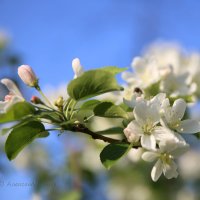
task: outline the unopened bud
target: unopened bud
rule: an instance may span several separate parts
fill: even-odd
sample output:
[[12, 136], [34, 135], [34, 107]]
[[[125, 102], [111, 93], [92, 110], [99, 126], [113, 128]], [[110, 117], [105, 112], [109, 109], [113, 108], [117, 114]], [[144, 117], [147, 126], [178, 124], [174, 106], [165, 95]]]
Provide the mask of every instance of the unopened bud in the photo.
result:
[[32, 96], [31, 101], [32, 103], [37, 104], [44, 104], [42, 100], [38, 97], [36, 96]]
[[62, 107], [64, 102], [63, 97], [61, 96], [55, 101], [54, 105], [55, 103], [55, 106], [60, 107]]
[[37, 87], [38, 85], [38, 80], [34, 72], [30, 66], [26, 65], [21, 65], [18, 69], [18, 74], [19, 76], [25, 84], [31, 87]]
[[133, 143], [131, 142], [135, 142], [135, 143], [139, 141], [140, 137], [139, 135], [132, 132], [131, 129], [127, 128], [125, 128], [124, 131], [124, 133], [128, 141], [128, 142]]
[[76, 78], [83, 74], [83, 70], [84, 72], [82, 65], [81, 67], [80, 59], [78, 58], [76, 58], [72, 60], [72, 66], [75, 76], [74, 74], [74, 78]]

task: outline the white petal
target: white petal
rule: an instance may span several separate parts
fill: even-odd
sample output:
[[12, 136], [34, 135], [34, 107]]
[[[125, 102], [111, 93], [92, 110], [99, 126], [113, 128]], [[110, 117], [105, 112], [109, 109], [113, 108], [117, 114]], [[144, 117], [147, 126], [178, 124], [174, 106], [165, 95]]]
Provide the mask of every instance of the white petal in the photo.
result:
[[175, 138], [174, 137], [174, 136], [173, 132], [169, 129], [165, 127], [160, 126], [156, 126], [158, 127], [155, 127], [153, 131], [152, 132], [152, 133], [156, 139], [156, 140], [161, 141], [171, 139]]
[[172, 154], [174, 158], [176, 158], [183, 154], [189, 150], [189, 144], [188, 144], [184, 141], [185, 142], [181, 142], [177, 143], [176, 148], [170, 152], [171, 156]]
[[158, 94], [149, 101], [152, 103], [156, 103], [160, 105], [161, 106], [162, 105], [164, 100], [165, 100], [166, 96], [166, 94], [164, 93], [160, 93]]
[[140, 103], [136, 104], [134, 111], [134, 115], [137, 122], [141, 125], [142, 125], [146, 124], [146, 120], [147, 120], [148, 113], [147, 110], [148, 112], [148, 107], [146, 102], [145, 101], [141, 101], [143, 102], [138, 102]]
[[175, 120], [181, 120], [183, 117], [187, 106], [186, 102], [182, 99], [177, 99], [174, 103], [172, 109], [172, 116], [173, 114], [172, 118]]
[[189, 120], [185, 120], [181, 121], [179, 127], [175, 129], [180, 133], [186, 133], [191, 134], [196, 133], [200, 131], [200, 122], [196, 121], [197, 120], [193, 120], [187, 119]]
[[156, 182], [158, 180], [162, 173], [162, 161], [161, 163], [160, 158], [153, 167], [152, 171], [151, 172], [151, 176], [153, 181]]
[[141, 136], [143, 133], [141, 126], [138, 124], [136, 120], [133, 120], [135, 121], [130, 122], [127, 127], [128, 128], [133, 132], [135, 132], [133, 133]]
[[12, 80], [4, 78], [5, 79], [1, 79], [1, 83], [5, 85], [11, 93], [21, 97], [23, 98], [21, 93], [16, 85]]
[[176, 149], [178, 141], [176, 137], [172, 138], [171, 138], [167, 140], [163, 140], [159, 143], [159, 147], [161, 151], [161, 152], [165, 153], [169, 152], [168, 153], [174, 150], [175, 149]]
[[150, 150], [155, 150], [156, 148], [156, 141], [154, 136], [152, 135], [142, 135], [141, 139], [141, 143], [142, 147]]
[[142, 155], [142, 159], [145, 161], [150, 162], [152, 162], [157, 159], [155, 158], [158, 158], [159, 154], [155, 152], [154, 152], [146, 151], [148, 152], [144, 152]]
[[178, 174], [179, 173], [175, 170], [177, 170], [177, 166], [175, 162], [173, 161], [171, 161], [170, 165], [168, 164], [163, 164], [163, 172], [166, 178], [169, 179], [173, 178], [177, 178]]

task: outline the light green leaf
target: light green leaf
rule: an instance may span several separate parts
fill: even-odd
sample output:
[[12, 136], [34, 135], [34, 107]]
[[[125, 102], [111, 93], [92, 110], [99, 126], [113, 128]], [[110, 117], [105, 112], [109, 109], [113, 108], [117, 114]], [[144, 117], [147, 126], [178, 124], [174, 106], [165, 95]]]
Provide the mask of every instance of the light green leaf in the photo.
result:
[[114, 105], [112, 102], [103, 102], [99, 104], [94, 108], [94, 113], [95, 115], [100, 117], [115, 118], [127, 118], [127, 114], [126, 111], [124, 111], [121, 107], [121, 106]]
[[118, 84], [115, 77], [115, 74], [112, 73], [104, 70], [96, 69], [98, 70], [93, 70], [84, 72], [84, 74], [77, 78], [71, 81], [68, 85], [67, 91], [68, 91], [69, 96], [77, 101], [79, 100], [83, 100], [89, 98], [105, 93], [113, 91], [119, 91], [124, 89], [120, 86]]
[[102, 102], [98, 100], [93, 99], [95, 100], [90, 100], [82, 104], [81, 109], [89, 109], [93, 110], [94, 106], [95, 107], [100, 103]]
[[0, 124], [3, 123], [5, 123], [13, 121], [19, 120], [28, 115], [34, 114], [35, 110], [33, 106], [30, 103], [26, 102], [19, 102], [15, 104], [10, 107], [6, 113], [4, 113], [0, 114]]
[[108, 145], [104, 148], [100, 154], [100, 159], [102, 163], [105, 167], [105, 168], [110, 169], [119, 159], [125, 155], [126, 155], [126, 154], [130, 148], [129, 145], [125, 144], [110, 144]]
[[129, 68], [119, 68], [115, 66], [108, 66], [98, 69], [101, 70], [112, 73], [114, 75], [115, 75], [124, 71], [128, 69]]
[[23, 148], [29, 144], [35, 139], [37, 138], [44, 137], [48, 136], [47, 130], [46, 132], [43, 124], [37, 121], [30, 121], [32, 122], [28, 122], [22, 126], [15, 128], [12, 130], [7, 139], [5, 145], [5, 151], [9, 160], [10, 160], [14, 159]]

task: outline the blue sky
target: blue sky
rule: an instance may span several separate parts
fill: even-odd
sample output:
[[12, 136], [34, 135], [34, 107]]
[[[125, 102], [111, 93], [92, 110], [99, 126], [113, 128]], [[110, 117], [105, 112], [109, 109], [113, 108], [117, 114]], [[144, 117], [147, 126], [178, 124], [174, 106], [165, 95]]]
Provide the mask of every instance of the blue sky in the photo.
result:
[[56, 85], [62, 82], [69, 81], [73, 76], [71, 68], [71, 60], [76, 57], [79, 57], [86, 69], [108, 65], [116, 65], [121, 67], [128, 66], [134, 56], [139, 54], [142, 48], [149, 43], [158, 39], [178, 41], [187, 48], [200, 49], [200, 39], [199, 41], [200, 29], [199, 23], [200, 15], [199, 10], [200, 6], [200, 2], [196, 0], [169, 0], [165, 1], [155, 0], [151, 1], [145, 0], [108, 0], [96, 1], [88, 0], [84, 1], [70, 0], [60, 0], [56, 1], [44, 0], [41, 1], [37, 0], [0, 0], [0, 28], [7, 30], [13, 40], [13, 46], [18, 52], [22, 54], [24, 63], [31, 65], [35, 70], [40, 78], [42, 84], [51, 84]]
[[[23, 64], [28, 64], [32, 66], [38, 75], [42, 85], [50, 84], [55, 86], [61, 83], [70, 81], [73, 77], [73, 73], [71, 67], [72, 58], [79, 57], [85, 69], [110, 65], [122, 67], [128, 66], [131, 62], [133, 56], [139, 55], [144, 46], [158, 39], [162, 39], [168, 41], [177, 41], [186, 48], [200, 50], [200, 1], [196, 0], [107, 0], [96, 1], [88, 0], [83, 1], [79, 0], [59, 0], [55, 1], [51, 0], [0, 0], [0, 29], [6, 30], [12, 38], [12, 44], [14, 49], [22, 55]], [[14, 197], [22, 199], [23, 193], [25, 200], [30, 191], [26, 193], [17, 189]], [[0, 193], [8, 196], [8, 191], [1, 188]], [[19, 179], [28, 180], [28, 177], [23, 174]]]

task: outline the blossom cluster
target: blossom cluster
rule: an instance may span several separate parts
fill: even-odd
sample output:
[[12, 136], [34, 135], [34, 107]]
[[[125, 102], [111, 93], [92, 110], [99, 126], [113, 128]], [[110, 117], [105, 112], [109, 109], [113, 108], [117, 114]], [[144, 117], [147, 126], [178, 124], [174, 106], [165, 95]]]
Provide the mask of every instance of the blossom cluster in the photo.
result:
[[[72, 62], [72, 68], [74, 72], [74, 79], [68, 84], [66, 96], [58, 96], [54, 103], [43, 93], [39, 85], [39, 80], [31, 67], [27, 65], [21, 65], [18, 69], [18, 75], [25, 84], [36, 89], [40, 94], [42, 98], [35, 96], [31, 97], [31, 102], [27, 102], [13, 81], [9, 79], [2, 79], [1, 82], [8, 88], [9, 92], [0, 103], [0, 123], [5, 123], [15, 121], [18, 123], [10, 128], [10, 134], [6, 142], [5, 147], [7, 155], [10, 160], [14, 159], [19, 152], [34, 139], [38, 137], [46, 137], [49, 131], [60, 131], [60, 135], [63, 131], [82, 132], [90, 136], [94, 139], [98, 139], [110, 143], [102, 151], [100, 155], [101, 162], [106, 168], [110, 168], [118, 159], [125, 155], [132, 148], [136, 148], [141, 147], [144, 151], [142, 155], [143, 160], [149, 162], [155, 162], [151, 175], [153, 181], [157, 181], [163, 172], [166, 178], [170, 179], [178, 176], [176, 161], [177, 158], [189, 149], [189, 144], [185, 138], [185, 134], [195, 134], [200, 132], [200, 122], [192, 119], [188, 119], [187, 103], [198, 99], [200, 95], [198, 88], [198, 77], [200, 74], [200, 55], [196, 53], [185, 54], [177, 47], [159, 44], [149, 48], [141, 57], [137, 57], [133, 59], [132, 66], [134, 72], [123, 72], [125, 69], [111, 66], [89, 71], [84, 71], [79, 59], [75, 58]], [[109, 128], [98, 131], [92, 130], [90, 124], [100, 121], [100, 117], [109, 121], [108, 118], [114, 120], [118, 118], [121, 120], [116, 120], [113, 128]], [[122, 72], [122, 76], [127, 83], [125, 87], [125, 92], [121, 92], [123, 88], [117, 84], [115, 75]], [[120, 96], [114, 96], [108, 101], [102, 100], [98, 95], [112, 94], [113, 91], [120, 93]], [[111, 135], [116, 132], [122, 138], [118, 139], [106, 136]], [[53, 129], [46, 129], [43, 123], [52, 125]], [[115, 102], [119, 101], [120, 105]], [[97, 127], [97, 123], [93, 125]], [[30, 133], [26, 132], [30, 129]]]
[[127, 91], [133, 90], [136, 88], [134, 93], [131, 95], [126, 95], [124, 98], [124, 103], [131, 108], [133, 108], [133, 112], [134, 120], [130, 122], [124, 130], [124, 134], [129, 142], [138, 143], [138, 141], [145, 150], [142, 156], [142, 159], [149, 162], [157, 161], [152, 169], [151, 176], [154, 181], [158, 180], [162, 173], [169, 179], [178, 176], [177, 167], [174, 160], [190, 148], [184, 138], [184, 134], [192, 134], [200, 132], [200, 122], [192, 119], [186, 119], [187, 115], [187, 105], [186, 101], [193, 101], [199, 97], [199, 88], [198, 88], [200, 72], [200, 55], [196, 53], [185, 54], [178, 45], [157, 43], [149, 47], [141, 57], [137, 57], [133, 59], [132, 66], [134, 72], [123, 72], [122, 76], [127, 83]]

